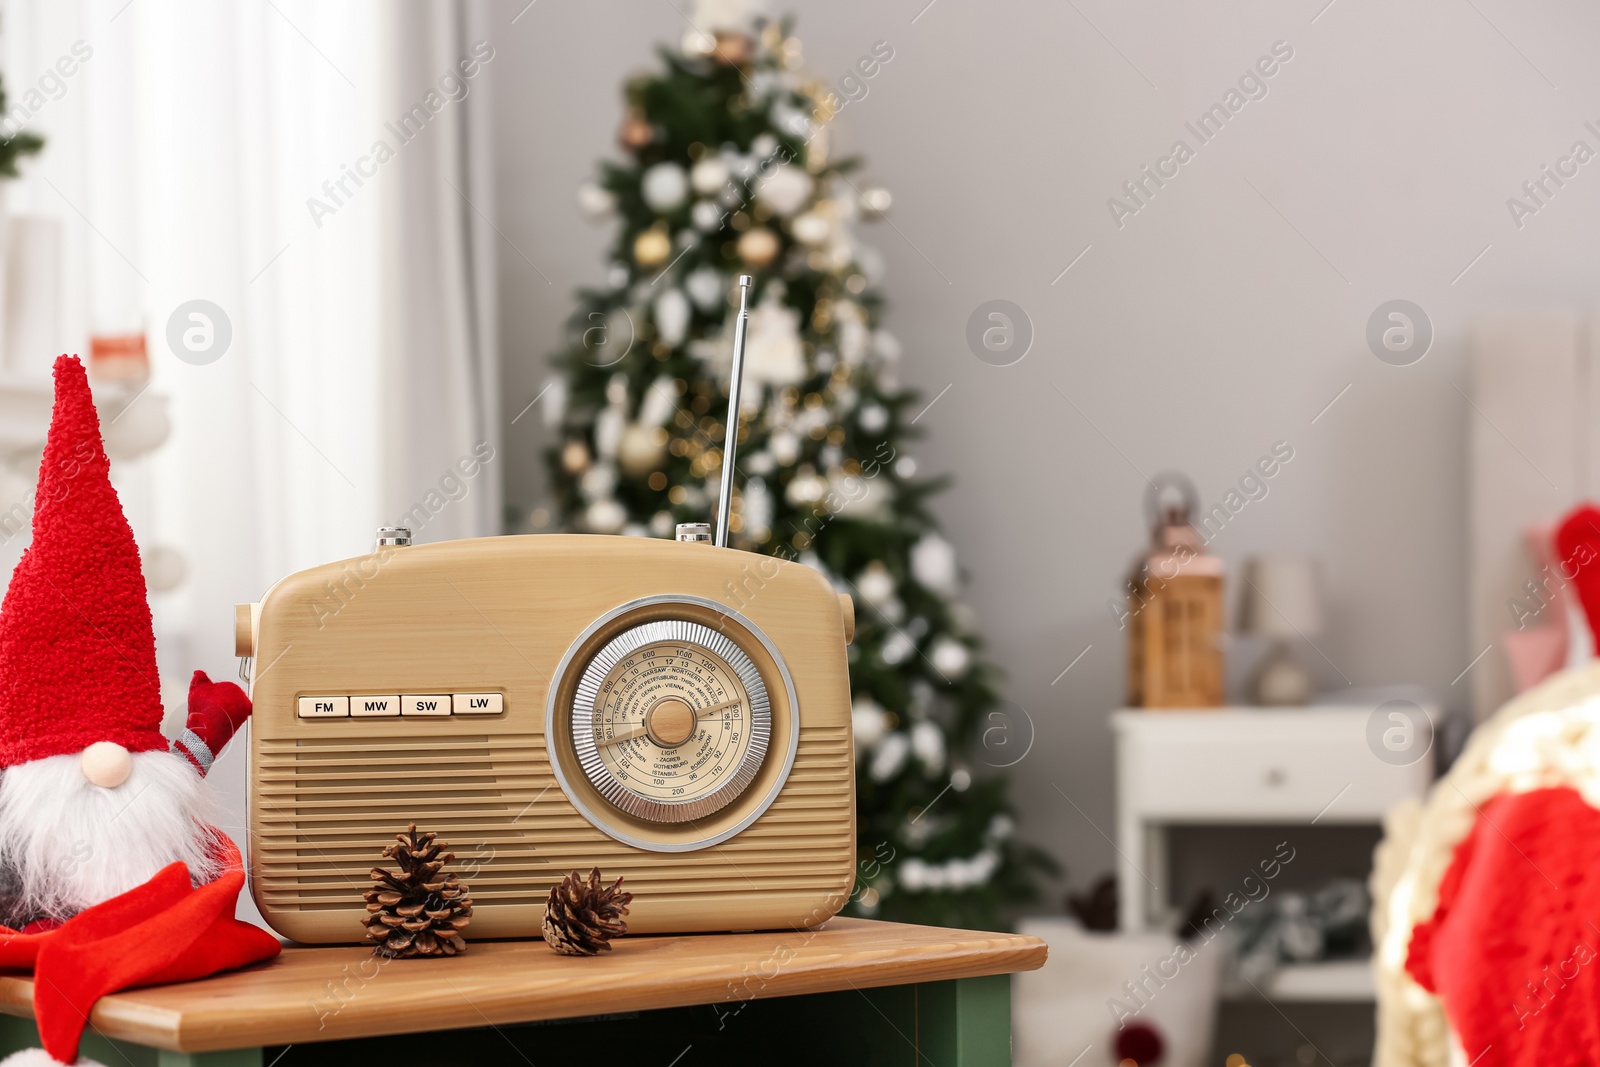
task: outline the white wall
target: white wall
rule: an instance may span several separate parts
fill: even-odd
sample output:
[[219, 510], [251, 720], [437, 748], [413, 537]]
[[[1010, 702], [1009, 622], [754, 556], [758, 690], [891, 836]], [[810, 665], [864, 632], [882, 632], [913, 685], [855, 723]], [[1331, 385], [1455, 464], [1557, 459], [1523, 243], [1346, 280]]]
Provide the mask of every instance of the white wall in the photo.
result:
[[[1463, 337], [1472, 312], [1491, 305], [1588, 304], [1600, 281], [1600, 161], [1589, 164], [1518, 230], [1505, 200], [1582, 138], [1599, 151], [1600, 75], [1588, 59], [1600, 12], [1571, 0], [1524, 8], [1503, 0], [1184, 3], [1025, 2], [820, 0], [799, 12], [808, 67], [831, 80], [882, 39], [896, 56], [839, 120], [840, 147], [866, 155], [865, 177], [894, 191], [892, 224], [872, 232], [888, 263], [889, 326], [905, 341], [907, 378], [929, 397], [954, 385], [923, 419], [922, 469], [957, 477], [940, 510], [972, 576], [971, 598], [1016, 700], [1038, 723], [1038, 745], [1014, 772], [1026, 831], [1065, 859], [1079, 884], [1113, 864], [1109, 712], [1122, 699], [1122, 641], [1104, 604], [1142, 541], [1141, 473], [1179, 466], [1212, 504], [1277, 440], [1292, 443], [1296, 457], [1214, 543], [1231, 565], [1258, 551], [1304, 551], [1322, 559], [1332, 598], [1328, 632], [1299, 656], [1326, 686], [1422, 682], [1455, 708], [1468, 706], [1466, 606], [1466, 441], [1470, 419]], [[673, 4], [641, 0], [556, 4], [508, 0], [495, 22], [501, 299], [507, 421], [540, 390], [576, 285], [598, 283], [605, 235], [577, 219], [572, 192], [613, 145], [622, 81], [687, 28]], [[1183, 130], [1280, 39], [1295, 53], [1224, 130], [1119, 231], [1105, 205], [1123, 182], [1165, 153]], [[1038, 332], [1031, 354], [1010, 369], [980, 364], [962, 339], [969, 311], [995, 296], [1021, 304]], [[1380, 303], [1403, 296], [1429, 311], [1438, 333], [1431, 353], [1410, 368], [1382, 364], [1365, 346], [1366, 319]], [[508, 429], [512, 502], [535, 500], [540, 482], [534, 418]], [[1571, 487], [1550, 490], [1552, 512], [1567, 504]], [[1054, 686], [1056, 675], [1089, 644], [1094, 648]]]

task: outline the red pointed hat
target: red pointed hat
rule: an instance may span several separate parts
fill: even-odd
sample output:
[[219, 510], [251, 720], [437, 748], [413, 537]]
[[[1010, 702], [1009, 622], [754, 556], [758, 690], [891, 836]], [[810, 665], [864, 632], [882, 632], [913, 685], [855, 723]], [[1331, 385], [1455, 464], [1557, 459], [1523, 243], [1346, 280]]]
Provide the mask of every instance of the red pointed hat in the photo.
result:
[[137, 546], [109, 477], [109, 467], [85, 370], [76, 356], [62, 355], [54, 365], [55, 401], [36, 494], [32, 542], [15, 569], [0, 609], [0, 768], [55, 755], [77, 753], [96, 741], [112, 741], [134, 752], [167, 748], [160, 730], [162, 715], [152, 622]]

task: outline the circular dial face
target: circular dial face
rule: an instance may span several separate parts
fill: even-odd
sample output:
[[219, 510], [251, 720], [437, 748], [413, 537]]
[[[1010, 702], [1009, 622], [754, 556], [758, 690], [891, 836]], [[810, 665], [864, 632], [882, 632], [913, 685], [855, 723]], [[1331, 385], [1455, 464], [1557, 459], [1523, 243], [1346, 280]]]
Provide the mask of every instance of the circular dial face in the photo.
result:
[[607, 642], [586, 665], [575, 692], [571, 735], [585, 774], [602, 796], [629, 814], [657, 822], [684, 822], [708, 816], [737, 798], [753, 778], [766, 753], [772, 724], [767, 690], [754, 663], [731, 639], [701, 624], [680, 620], [664, 620], [637, 625]]

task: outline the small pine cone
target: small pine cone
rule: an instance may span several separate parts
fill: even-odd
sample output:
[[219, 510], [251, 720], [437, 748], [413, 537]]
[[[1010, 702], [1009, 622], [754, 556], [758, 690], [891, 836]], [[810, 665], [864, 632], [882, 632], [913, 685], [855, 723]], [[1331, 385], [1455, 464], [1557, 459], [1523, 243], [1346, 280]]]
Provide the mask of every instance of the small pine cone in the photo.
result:
[[370, 872], [375, 887], [364, 894], [368, 915], [363, 921], [376, 955], [390, 957], [453, 956], [465, 951], [466, 944], [460, 933], [470, 922], [473, 905], [466, 886], [453, 873], [441, 874], [444, 866], [455, 858], [454, 853], [444, 853], [445, 843], [436, 841], [433, 833], [419, 833], [414, 822], [383, 850], [383, 858], [395, 860], [400, 870], [393, 872], [375, 866]]
[[627, 933], [627, 923], [620, 917], [627, 914], [633, 893], [620, 891], [621, 877], [608, 887], [602, 885], [600, 871], [594, 867], [586, 881], [580, 872], [574, 871], [551, 888], [542, 925], [543, 938], [559, 955], [590, 956], [611, 948], [609, 939]]

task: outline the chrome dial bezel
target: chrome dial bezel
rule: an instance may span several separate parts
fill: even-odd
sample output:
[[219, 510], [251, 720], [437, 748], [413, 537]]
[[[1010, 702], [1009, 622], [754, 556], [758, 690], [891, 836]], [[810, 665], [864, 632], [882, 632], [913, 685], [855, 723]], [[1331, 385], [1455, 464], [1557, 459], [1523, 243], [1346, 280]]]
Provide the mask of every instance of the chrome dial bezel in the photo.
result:
[[[596, 652], [585, 667], [574, 693], [571, 728], [577, 759], [590, 783], [610, 803], [630, 815], [657, 823], [691, 822], [714, 814], [742, 795], [761, 766], [769, 746], [771, 729], [770, 698], [756, 665], [734, 641], [698, 622], [674, 619], [646, 622], [625, 630]], [[600, 756], [595, 733], [596, 717], [600, 710], [600, 686], [617, 665], [638, 650], [663, 642], [686, 644], [705, 651], [729, 666], [748, 696], [748, 744], [736, 767], [716, 789], [697, 797], [676, 800], [647, 797], [622, 782]]]

